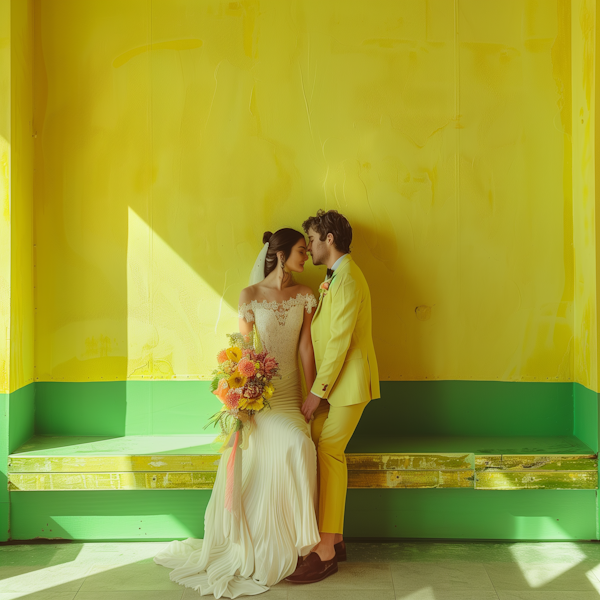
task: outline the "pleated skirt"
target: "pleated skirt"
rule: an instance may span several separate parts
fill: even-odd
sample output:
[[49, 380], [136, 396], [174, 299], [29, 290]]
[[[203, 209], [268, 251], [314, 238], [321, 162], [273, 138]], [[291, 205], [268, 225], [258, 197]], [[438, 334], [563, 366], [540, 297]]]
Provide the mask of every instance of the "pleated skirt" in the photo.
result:
[[295, 371], [275, 381], [276, 390], [270, 402], [271, 407], [255, 415], [256, 426], [249, 439], [249, 445], [242, 455], [242, 495], [240, 516], [236, 519], [224, 508], [227, 463], [231, 449], [225, 450], [220, 461], [213, 490], [205, 514], [205, 536], [203, 540], [191, 538], [181, 541], [172, 541], [154, 558], [154, 562], [172, 569], [169, 579], [206, 595], [230, 598], [260, 594], [295, 571], [298, 555], [306, 555], [320, 540], [316, 516], [317, 486], [317, 458], [309, 427], [300, 411], [302, 396], [299, 373]]

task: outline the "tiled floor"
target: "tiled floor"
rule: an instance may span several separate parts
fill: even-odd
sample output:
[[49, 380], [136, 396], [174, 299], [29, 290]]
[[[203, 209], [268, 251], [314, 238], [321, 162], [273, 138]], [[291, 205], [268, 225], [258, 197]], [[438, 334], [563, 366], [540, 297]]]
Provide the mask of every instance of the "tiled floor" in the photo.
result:
[[[298, 586], [283, 582], [259, 597], [268, 600], [585, 600], [600, 599], [600, 543], [542, 542], [537, 543], [443, 542], [424, 541], [392, 543], [348, 543], [348, 563], [342, 563], [337, 574], [317, 584]], [[152, 558], [167, 542], [134, 543], [62, 543], [23, 545], [0, 545], [0, 600], [26, 599], [39, 600], [189, 600], [200, 597], [198, 593], [169, 581], [169, 570], [154, 563]]]

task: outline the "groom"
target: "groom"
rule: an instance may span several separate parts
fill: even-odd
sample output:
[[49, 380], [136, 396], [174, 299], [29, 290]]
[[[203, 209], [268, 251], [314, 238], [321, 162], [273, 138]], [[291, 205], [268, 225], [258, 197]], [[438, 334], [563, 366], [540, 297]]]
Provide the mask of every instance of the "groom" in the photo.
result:
[[317, 449], [319, 473], [319, 497], [318, 520], [321, 541], [286, 580], [295, 583], [311, 583], [319, 581], [338, 571], [337, 562], [346, 559], [346, 549], [342, 537], [347, 484], [346, 447], [368, 402], [380, 397], [379, 378], [372, 336], [371, 301], [369, 289], [363, 273], [350, 256], [352, 229], [346, 218], [335, 210], [326, 212], [319, 210], [316, 217], [310, 217], [302, 225], [309, 238], [308, 250], [315, 265], [325, 264], [328, 268], [327, 277], [321, 286], [319, 303], [312, 321], [311, 330], [317, 373], [313, 386], [301, 409], [308, 423], [313, 416], [312, 437]]

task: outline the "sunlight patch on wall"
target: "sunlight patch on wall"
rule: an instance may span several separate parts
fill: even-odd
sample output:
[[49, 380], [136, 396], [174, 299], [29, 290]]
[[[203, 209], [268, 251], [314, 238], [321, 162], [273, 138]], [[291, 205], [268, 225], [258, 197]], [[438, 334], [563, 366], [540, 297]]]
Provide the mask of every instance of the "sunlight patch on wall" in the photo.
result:
[[551, 516], [521, 516], [515, 515], [513, 518], [513, 527], [514, 533], [512, 537], [515, 539], [569, 539], [570, 537]]
[[223, 274], [223, 296], [219, 294], [158, 235], [148, 227], [150, 226], [129, 207], [128, 218], [127, 280], [127, 379], [206, 379], [214, 367], [216, 354], [223, 345], [226, 333], [236, 331], [238, 327], [237, 307], [233, 308], [223, 300], [227, 287], [227, 270]]

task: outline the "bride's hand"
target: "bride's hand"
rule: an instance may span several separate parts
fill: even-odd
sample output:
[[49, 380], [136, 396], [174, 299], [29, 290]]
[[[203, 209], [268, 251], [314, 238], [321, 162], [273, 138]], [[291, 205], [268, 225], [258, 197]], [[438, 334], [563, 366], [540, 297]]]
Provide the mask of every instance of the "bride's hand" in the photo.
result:
[[301, 411], [304, 416], [307, 423], [309, 423], [315, 411], [320, 404], [321, 398], [310, 392], [306, 398], [301, 408]]

